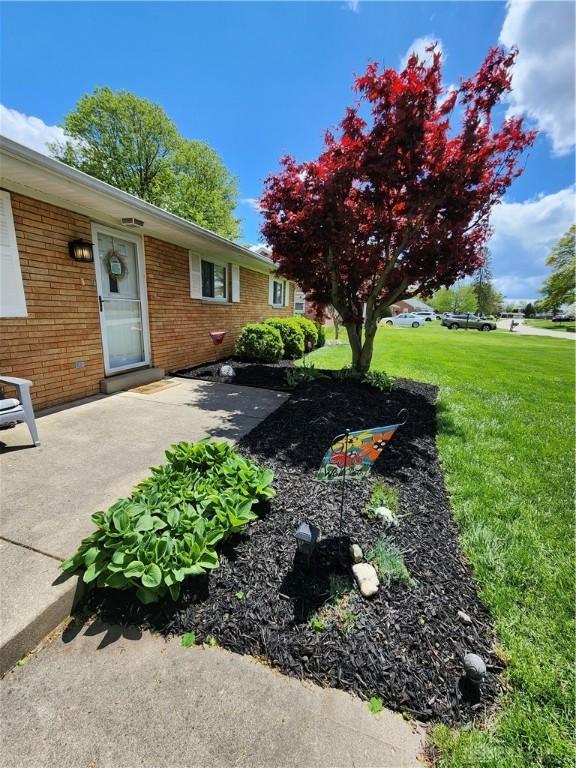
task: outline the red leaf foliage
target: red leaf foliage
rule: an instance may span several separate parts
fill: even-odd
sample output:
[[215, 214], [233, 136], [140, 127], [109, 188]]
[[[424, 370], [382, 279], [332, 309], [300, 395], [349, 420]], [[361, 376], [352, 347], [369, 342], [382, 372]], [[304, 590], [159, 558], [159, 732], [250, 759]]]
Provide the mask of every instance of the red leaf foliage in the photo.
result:
[[335, 305], [346, 323], [362, 324], [362, 303], [378, 318], [385, 307], [397, 300], [418, 294], [425, 296], [474, 272], [482, 263], [482, 249], [490, 234], [489, 213], [521, 171], [520, 154], [535, 140], [535, 133], [524, 129], [521, 119], [507, 118], [493, 128], [493, 110], [510, 89], [511, 73], [516, 54], [497, 48], [491, 50], [476, 75], [462, 82], [456, 91], [446, 91], [441, 82], [441, 54], [433, 48], [430, 63], [412, 55], [403, 71], [382, 70], [374, 63], [354, 83], [360, 102], [349, 108], [335, 133], [326, 133], [324, 150], [315, 161], [298, 163], [290, 156], [282, 158], [282, 171], [267, 178], [261, 202], [264, 218], [262, 231], [283, 274], [299, 283], [315, 303]]

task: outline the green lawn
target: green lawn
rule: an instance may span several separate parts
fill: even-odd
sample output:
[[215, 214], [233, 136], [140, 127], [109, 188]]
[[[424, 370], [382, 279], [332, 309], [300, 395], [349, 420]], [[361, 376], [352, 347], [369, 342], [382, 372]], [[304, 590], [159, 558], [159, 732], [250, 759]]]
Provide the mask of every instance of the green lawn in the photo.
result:
[[[440, 725], [432, 731], [440, 766], [492, 766], [499, 768], [572, 765], [574, 626], [572, 608], [574, 594], [573, 463], [574, 452], [573, 365], [574, 346], [560, 339], [518, 336], [504, 332], [451, 331], [429, 323], [423, 329], [379, 329], [372, 366], [396, 375], [434, 383], [440, 386], [438, 444], [464, 551], [472, 564], [483, 598], [493, 613], [501, 656], [507, 661], [508, 690], [494, 719], [480, 727], [456, 732]], [[349, 346], [318, 349], [312, 356], [317, 367], [338, 368], [350, 362]]]
[[559, 331], [566, 330], [569, 328], [576, 328], [576, 322], [555, 323], [550, 320], [536, 319], [527, 319], [529, 320], [524, 320], [525, 324], [535, 327], [540, 328], [551, 330], [557, 330]]

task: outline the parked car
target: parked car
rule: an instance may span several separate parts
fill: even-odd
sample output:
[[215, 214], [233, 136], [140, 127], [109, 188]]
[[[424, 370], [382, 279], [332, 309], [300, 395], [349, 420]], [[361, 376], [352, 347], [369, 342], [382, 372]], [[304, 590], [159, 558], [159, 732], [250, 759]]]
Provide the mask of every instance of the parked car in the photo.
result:
[[423, 325], [425, 321], [422, 317], [420, 317], [415, 313], [404, 312], [392, 317], [386, 318], [384, 323], [388, 326], [408, 327], [417, 328]]
[[561, 323], [568, 322], [574, 322], [575, 320], [575, 316], [573, 315], [567, 314], [564, 314], [560, 315], [556, 315], [552, 317], [552, 322], [557, 322]]
[[411, 314], [414, 314], [419, 317], [423, 318], [426, 322], [430, 322], [435, 319], [437, 317], [435, 312], [431, 310], [427, 310], [429, 311], [416, 311]]
[[496, 330], [496, 324], [492, 321], [478, 317], [477, 315], [469, 314], [454, 314], [442, 318], [442, 325], [451, 329], [467, 328], [476, 329], [482, 331], [486, 331]]

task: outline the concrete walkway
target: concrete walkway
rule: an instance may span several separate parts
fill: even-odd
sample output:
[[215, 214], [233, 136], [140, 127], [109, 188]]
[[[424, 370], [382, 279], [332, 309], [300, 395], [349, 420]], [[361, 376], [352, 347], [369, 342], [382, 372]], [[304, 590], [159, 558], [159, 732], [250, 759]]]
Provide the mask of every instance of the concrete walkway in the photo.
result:
[[[576, 334], [570, 332], [557, 330], [559, 331], [535, 327], [525, 324], [523, 320], [515, 320], [519, 323], [514, 329], [513, 333], [525, 336], [544, 336], [562, 339], [572, 340], [572, 341], [576, 340]], [[502, 319], [497, 321], [497, 327], [503, 330], [510, 331], [511, 319]]]
[[40, 417], [38, 427], [42, 443], [39, 448], [30, 447], [30, 437], [24, 425], [0, 432], [0, 444], [4, 450], [0, 460], [2, 494], [0, 512], [0, 674], [4, 673], [70, 613], [77, 591], [77, 577], [63, 578], [58, 564], [74, 552], [82, 538], [94, 530], [90, 515], [129, 494], [133, 486], [147, 475], [151, 466], [163, 462], [165, 448], [180, 440], [196, 441], [207, 436], [237, 440], [284, 401], [287, 395], [272, 391], [180, 379], [167, 380], [137, 389], [77, 404]]
[[362, 701], [343, 692], [321, 688], [285, 677], [252, 659], [214, 648], [183, 648], [176, 639], [168, 642], [147, 633], [122, 635], [120, 629], [94, 625], [76, 636], [72, 630], [30, 659], [26, 666], [13, 669], [0, 684], [2, 707], [2, 753], [0, 765], [10, 768], [137, 768], [352, 768], [422, 768], [423, 729], [388, 711], [373, 716]]

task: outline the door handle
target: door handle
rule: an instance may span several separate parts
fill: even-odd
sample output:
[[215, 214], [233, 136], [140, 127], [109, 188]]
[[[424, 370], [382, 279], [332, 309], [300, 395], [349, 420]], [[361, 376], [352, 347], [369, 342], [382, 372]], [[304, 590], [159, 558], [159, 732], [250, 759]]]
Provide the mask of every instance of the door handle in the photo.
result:
[[99, 311], [102, 312], [103, 310], [103, 305], [102, 298], [99, 294], [98, 298], [99, 304]]

